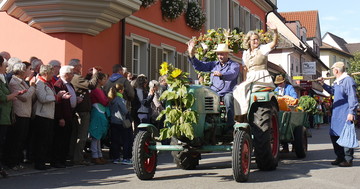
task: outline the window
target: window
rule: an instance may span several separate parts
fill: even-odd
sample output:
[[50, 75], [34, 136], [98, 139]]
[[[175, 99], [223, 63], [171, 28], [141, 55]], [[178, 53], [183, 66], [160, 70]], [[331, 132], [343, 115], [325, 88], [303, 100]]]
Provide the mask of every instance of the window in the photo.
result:
[[333, 55], [333, 63], [337, 62], [336, 61], [336, 55]]
[[133, 43], [133, 51], [132, 66], [134, 74], [140, 74], [140, 45], [137, 43]]
[[229, 1], [219, 0], [209, 0], [206, 8], [207, 12], [208, 24], [207, 28], [229, 28]]
[[164, 51], [163, 52], [163, 57], [162, 58], [163, 62], [168, 62], [169, 64], [169, 56], [168, 52]]
[[240, 29], [240, 7], [238, 3], [234, 1], [232, 1], [232, 11], [230, 15], [231, 15], [232, 20], [231, 29], [235, 29], [236, 28]]
[[245, 18], [244, 27], [244, 33], [246, 33], [250, 31], [251, 29], [251, 23], [250, 25], [251, 21], [251, 15], [249, 11], [247, 10], [245, 10], [244, 20]]

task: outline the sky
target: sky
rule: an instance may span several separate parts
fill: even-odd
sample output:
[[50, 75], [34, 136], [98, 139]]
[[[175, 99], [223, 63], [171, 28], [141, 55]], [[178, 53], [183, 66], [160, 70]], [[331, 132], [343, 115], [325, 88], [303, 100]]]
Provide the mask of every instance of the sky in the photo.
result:
[[326, 32], [329, 32], [342, 38], [348, 43], [360, 43], [360, 0], [343, 0], [339, 1], [325, 0], [277, 0], [278, 13], [279, 12], [306, 11], [311, 10], [318, 10], [319, 17], [320, 23], [321, 36], [323, 37]]

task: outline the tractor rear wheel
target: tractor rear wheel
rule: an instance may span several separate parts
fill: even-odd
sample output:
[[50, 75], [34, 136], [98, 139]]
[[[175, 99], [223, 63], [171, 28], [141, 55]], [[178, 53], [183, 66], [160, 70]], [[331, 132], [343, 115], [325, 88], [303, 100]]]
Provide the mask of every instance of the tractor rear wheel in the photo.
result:
[[258, 104], [253, 107], [251, 114], [253, 114], [253, 118], [250, 118], [250, 122], [252, 126], [252, 132], [254, 136], [254, 140], [253, 143], [255, 151], [256, 162], [259, 169], [267, 171], [276, 169], [278, 164], [279, 154], [279, 132], [277, 114], [277, 110], [275, 104], [272, 102], [264, 104]]
[[305, 158], [306, 156], [308, 142], [307, 141], [307, 135], [306, 128], [303, 126], [297, 126], [299, 127], [295, 127], [294, 132], [294, 140], [293, 144], [295, 149], [296, 156], [299, 158]]
[[248, 133], [242, 130], [238, 130], [235, 134], [234, 139], [232, 155], [232, 162], [233, 176], [237, 183], [238, 182], [244, 182], [248, 180], [250, 171], [251, 155], [251, 141], [250, 137]]
[[151, 133], [147, 131], [139, 131], [135, 138], [133, 148], [133, 164], [135, 172], [137, 176], [140, 180], [148, 180], [153, 178], [156, 170], [157, 162], [157, 151], [150, 150], [149, 147], [151, 145], [156, 145], [155, 141], [151, 138]]
[[[199, 161], [201, 158], [201, 154], [198, 152], [180, 151], [172, 151], [171, 153], [178, 168], [180, 168], [186, 170], [192, 170], [196, 169], [196, 166], [199, 165]], [[174, 138], [171, 138], [171, 140], [170, 144], [173, 145], [177, 145], [178, 143], [178, 139]]]

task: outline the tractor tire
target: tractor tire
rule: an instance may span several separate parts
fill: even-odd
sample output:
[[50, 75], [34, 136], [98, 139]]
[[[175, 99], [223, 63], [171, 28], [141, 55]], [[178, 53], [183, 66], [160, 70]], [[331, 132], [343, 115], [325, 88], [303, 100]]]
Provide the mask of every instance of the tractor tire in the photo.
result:
[[[198, 152], [180, 151], [172, 151], [171, 153], [173, 157], [174, 161], [175, 164], [176, 162], [177, 167], [182, 169], [185, 170], [192, 170], [196, 169], [196, 166], [199, 165], [199, 161], [201, 158], [201, 154]], [[176, 145], [178, 144], [178, 140], [175, 138], [171, 138], [171, 140], [170, 144], [172, 145]]]
[[307, 135], [306, 128], [303, 126], [297, 126], [299, 127], [295, 127], [294, 132], [294, 141], [293, 143], [296, 155], [299, 158], [305, 158], [306, 156], [308, 143], [307, 139]]
[[236, 182], [244, 182], [248, 180], [250, 171], [251, 155], [251, 151], [252, 151], [250, 135], [246, 132], [242, 130], [238, 130], [235, 134], [234, 139], [232, 154], [232, 162], [233, 176]]
[[135, 172], [137, 176], [140, 180], [148, 180], [153, 178], [156, 170], [157, 162], [157, 151], [150, 150], [148, 147], [153, 144], [155, 144], [151, 136], [151, 133], [147, 131], [139, 131], [136, 136], [134, 141], [133, 148], [133, 165]]
[[274, 103], [270, 102], [265, 104], [258, 104], [253, 107], [250, 115], [253, 114], [253, 118], [250, 118], [250, 123], [252, 127], [252, 134], [254, 135], [254, 139], [253, 143], [255, 151], [254, 152], [257, 165], [260, 170], [266, 171], [275, 170], [278, 164], [279, 156], [279, 131], [277, 115], [278, 113], [276, 107]]

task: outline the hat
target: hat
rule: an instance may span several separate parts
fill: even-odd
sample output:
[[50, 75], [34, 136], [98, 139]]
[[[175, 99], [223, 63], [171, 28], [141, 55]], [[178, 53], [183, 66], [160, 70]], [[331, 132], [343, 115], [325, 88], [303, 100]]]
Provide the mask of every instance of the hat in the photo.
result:
[[233, 50], [229, 49], [227, 44], [223, 43], [224, 44], [218, 44], [217, 49], [212, 51], [216, 52], [233, 52]]
[[285, 78], [281, 75], [277, 75], [274, 82], [276, 84], [280, 84], [284, 82], [285, 82]]
[[344, 69], [345, 67], [345, 66], [344, 62], [337, 62], [332, 65], [331, 69], [335, 68]]

